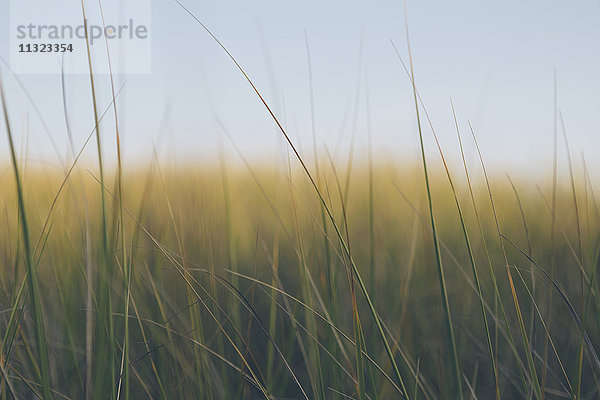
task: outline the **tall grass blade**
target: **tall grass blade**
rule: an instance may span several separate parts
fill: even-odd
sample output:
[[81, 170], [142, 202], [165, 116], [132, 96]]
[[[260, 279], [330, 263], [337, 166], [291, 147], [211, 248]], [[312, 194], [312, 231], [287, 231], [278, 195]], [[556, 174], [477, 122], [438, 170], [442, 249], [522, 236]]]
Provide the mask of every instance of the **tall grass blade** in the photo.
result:
[[[15, 152], [13, 137], [6, 102], [3, 84], [0, 79], [0, 99], [2, 103], [2, 107], [9, 144], [9, 148], [15, 179], [18, 198], [18, 210], [21, 223], [21, 229], [23, 245], [30, 302], [30, 306], [32, 311], [36, 342], [35, 344], [39, 368], [41, 375], [41, 388], [43, 399], [52, 399], [51, 389], [50, 374], [49, 355], [46, 336], [37, 275], [37, 271], [34, 264], [28, 223], [20, 171]], [[15, 309], [19, 308], [19, 304], [14, 304]]]
[[422, 163], [424, 174], [429, 210], [430, 220], [433, 236], [435, 257], [439, 278], [440, 288], [444, 310], [448, 344], [450, 349], [452, 360], [452, 367], [455, 389], [455, 394], [458, 399], [463, 399], [462, 386], [462, 380], [457, 352], [455, 336], [447, 290], [444, 269], [439, 246], [437, 234], [428, 171], [420, 117], [418, 99], [414, 74], [412, 58], [408, 33], [408, 22], [406, 12], [406, 2], [405, 4], [405, 20], [407, 38], [412, 86], [417, 123], [418, 129]]
[[[327, 206], [327, 204], [312, 175], [284, 128], [252, 81], [241, 66], [233, 56], [212, 32], [190, 11], [184, 6], [179, 1], [175, 0], [180, 6], [186, 12], [208, 33], [223, 50], [238, 69], [252, 88], [274, 121], [292, 150], [299, 162], [321, 202], [325, 207], [328, 217], [332, 223], [337, 237], [342, 245], [345, 254], [348, 255], [349, 251], [339, 229], [335, 223], [333, 215]], [[382, 341], [393, 368], [395, 376], [402, 389], [402, 394], [405, 398], [409, 398], [400, 371], [394, 358], [385, 333], [365, 284], [356, 265], [352, 259], [350, 259], [351, 267], [359, 284], [361, 291], [366, 299], [369, 310], [377, 327], [378, 333]]]

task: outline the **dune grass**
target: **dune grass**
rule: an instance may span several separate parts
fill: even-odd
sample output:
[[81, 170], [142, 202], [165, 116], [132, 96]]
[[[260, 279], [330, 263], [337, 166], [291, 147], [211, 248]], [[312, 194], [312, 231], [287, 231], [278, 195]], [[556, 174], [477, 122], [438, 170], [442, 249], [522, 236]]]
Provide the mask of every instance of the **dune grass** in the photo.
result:
[[[88, 54], [94, 126], [81, 149], [72, 148], [72, 161], [61, 173], [32, 166], [15, 155], [15, 137], [3, 92], [2, 116], [9, 145], [10, 163], [0, 170], [0, 260], [0, 312], [0, 399], [14, 398], [292, 399], [493, 399], [591, 399], [600, 396], [600, 363], [595, 348], [600, 338], [598, 282], [600, 219], [591, 173], [573, 166], [563, 124], [567, 160], [564, 177], [558, 170], [558, 111], [556, 115], [555, 160], [549, 182], [534, 182], [527, 176], [506, 177], [488, 171], [473, 128], [466, 136], [452, 104], [461, 165], [448, 163], [417, 87], [412, 64], [402, 64], [412, 84], [420, 148], [419, 163], [405, 164], [377, 159], [369, 144], [364, 163], [355, 160], [354, 144], [345, 162], [318, 148], [308, 36], [307, 48], [314, 154], [302, 154], [247, 73], [214, 35], [196, 19], [234, 62], [274, 122], [288, 150], [283, 162], [249, 162], [235, 143], [220, 146], [220, 164], [173, 166], [156, 158], [145, 167], [127, 166], [122, 156], [116, 102], [119, 93], [111, 77], [112, 102], [102, 111], [96, 101], [94, 71]], [[88, 169], [77, 162], [95, 137], [97, 167]], [[114, 138], [118, 154], [113, 167], [103, 152], [106, 140]], [[468, 163], [463, 149], [467, 140], [478, 150], [476, 162]], [[431, 132], [437, 148], [427, 149], [424, 137]], [[113, 126], [103, 121], [110, 109]], [[225, 124], [219, 121], [225, 136], [229, 137]]]
[[[145, 170], [124, 172], [122, 199], [87, 169], [74, 169], [65, 187], [59, 174], [21, 165], [18, 175], [3, 173], [1, 255], [4, 266], [0, 295], [5, 308], [1, 323], [4, 331], [2, 397], [81, 398], [87, 394], [124, 397], [122, 359], [129, 359], [129, 390], [131, 398], [418, 398], [441, 399], [455, 397], [454, 359], [459, 363], [464, 397], [486, 398], [594, 398], [598, 392], [596, 342], [599, 336], [597, 282], [598, 215], [594, 206], [583, 208], [582, 241], [586, 263], [581, 262], [577, 248], [578, 227], [571, 218], [572, 189], [568, 180], [556, 188], [556, 199], [564, 211], [554, 217], [556, 270], [552, 282], [546, 266], [551, 262], [552, 214], [542, 194], [552, 195], [552, 184], [533, 190], [527, 181], [489, 175], [495, 209], [491, 209], [486, 181], [479, 171], [461, 177], [459, 168], [448, 181], [449, 170], [430, 170], [430, 190], [436, 217], [436, 236], [425, 212], [429, 207], [419, 168], [380, 163], [355, 166], [347, 203], [338, 189], [340, 169], [320, 162], [320, 181], [332, 220], [323, 223], [320, 200], [302, 172], [289, 166], [275, 172], [264, 165], [234, 165], [224, 160], [228, 172], [225, 191], [222, 167], [170, 168], [155, 161]], [[456, 359], [445, 343], [444, 299], [436, 285], [435, 236], [437, 240], [455, 329]], [[402, 381], [398, 381], [365, 299], [359, 292], [346, 249], [371, 295], [372, 305], [388, 341]], [[108, 243], [113, 276], [106, 275], [102, 238], [101, 187], [106, 197]], [[109, 332], [102, 309], [112, 303], [112, 341], [102, 344]], [[125, 242], [131, 277], [125, 280], [120, 243]], [[24, 234], [44, 240], [35, 254]], [[551, 290], [554, 295], [552, 325], [546, 322]], [[129, 320], [128, 355], [125, 351], [125, 318]], [[113, 345], [105, 354], [88, 350]], [[230, 246], [235, 246], [236, 266], [232, 264]], [[29, 261], [36, 279], [29, 283]], [[545, 340], [551, 348], [544, 363]], [[340, 228], [343, 240], [330, 234]], [[596, 204], [588, 187], [587, 202]], [[119, 228], [122, 203], [124, 227]], [[516, 297], [520, 316], [512, 305]], [[499, 220], [500, 239], [493, 211]], [[57, 189], [63, 192], [54, 204]], [[489, 262], [491, 269], [477, 268]]]

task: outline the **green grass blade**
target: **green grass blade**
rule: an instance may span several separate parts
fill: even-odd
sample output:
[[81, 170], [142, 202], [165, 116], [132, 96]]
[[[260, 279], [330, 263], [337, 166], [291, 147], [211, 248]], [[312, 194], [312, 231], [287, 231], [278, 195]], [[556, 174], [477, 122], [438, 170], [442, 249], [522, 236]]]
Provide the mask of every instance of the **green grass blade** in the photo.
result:
[[34, 265], [25, 205], [22, 182], [14, 147], [13, 136], [9, 120], [3, 84], [0, 80], [0, 99], [2, 103], [2, 107], [9, 144], [10, 153], [17, 190], [19, 215], [21, 220], [21, 230], [25, 256], [26, 271], [30, 300], [30, 304], [33, 316], [33, 322], [35, 327], [36, 347], [39, 368], [41, 373], [41, 386], [42, 394], [45, 399], [52, 399], [50, 377], [49, 355], [43, 317], [43, 313], [40, 299], [39, 286], [37, 278], [37, 272]]
[[[419, 135], [422, 163], [424, 174], [429, 210], [430, 220], [433, 236], [435, 257], [439, 278], [441, 295], [443, 303], [448, 344], [450, 348], [452, 360], [452, 367], [454, 379], [455, 393], [458, 399], [463, 399], [462, 386], [462, 381], [459, 362], [457, 353], [455, 336], [447, 290], [444, 269], [439, 246], [436, 228], [430, 185], [427, 167], [421, 122], [419, 114], [419, 107], [412, 60], [412, 55], [410, 49], [410, 44], [408, 41], [409, 61], [416, 116]], [[407, 42], [408, 40], [408, 25], [406, 21], [407, 29]]]

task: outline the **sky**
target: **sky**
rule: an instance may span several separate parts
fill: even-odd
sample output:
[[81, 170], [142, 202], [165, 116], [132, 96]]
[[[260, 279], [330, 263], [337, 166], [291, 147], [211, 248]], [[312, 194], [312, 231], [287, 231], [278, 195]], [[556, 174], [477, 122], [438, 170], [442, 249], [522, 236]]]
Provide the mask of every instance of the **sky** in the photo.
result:
[[[408, 62], [407, 23], [417, 88], [448, 159], [458, 160], [459, 152], [451, 105], [452, 99], [469, 158], [476, 154], [467, 129], [471, 122], [489, 166], [512, 172], [550, 170], [553, 151], [555, 75], [561, 153], [564, 158], [563, 122], [573, 160], [579, 164], [584, 156], [588, 165], [600, 167], [595, 155], [600, 147], [600, 2], [596, 0], [474, 1], [406, 0], [406, 14], [403, 1], [212, 1], [180, 1], [223, 42], [253, 81], [304, 155], [312, 155], [313, 130], [308, 55], [309, 48], [313, 90], [314, 131], [319, 152], [343, 160], [354, 141], [356, 158], [365, 157], [370, 134], [374, 153], [379, 159], [414, 160], [419, 156], [419, 141], [411, 82], [400, 61]], [[271, 160], [284, 149], [281, 135], [259, 99], [226, 54], [190, 15], [173, 0], [148, 0], [151, 5], [151, 73], [115, 76], [116, 86], [123, 87], [116, 101], [126, 166], [151, 159], [154, 149], [172, 162], [211, 162], [218, 159], [220, 141], [228, 153], [234, 154], [232, 141], [249, 160]], [[30, 160], [61, 168], [69, 154], [60, 74], [13, 74], [8, 67], [11, 47], [9, 1], [0, 3], [0, 65], [11, 121], [20, 149]], [[75, 148], [79, 150], [94, 126], [89, 79], [86, 75], [65, 74], [67, 110]], [[100, 126], [109, 160], [114, 160], [114, 114], [110, 110]], [[95, 80], [100, 111], [111, 105], [111, 82], [105, 74]], [[436, 156], [431, 131], [421, 109], [427, 153]], [[2, 128], [0, 159], [8, 159], [6, 134]], [[94, 160], [95, 142], [84, 152], [84, 159]], [[98, 2], [89, 1], [86, 6], [92, 9]], [[47, 15], [59, 14], [60, 6]]]

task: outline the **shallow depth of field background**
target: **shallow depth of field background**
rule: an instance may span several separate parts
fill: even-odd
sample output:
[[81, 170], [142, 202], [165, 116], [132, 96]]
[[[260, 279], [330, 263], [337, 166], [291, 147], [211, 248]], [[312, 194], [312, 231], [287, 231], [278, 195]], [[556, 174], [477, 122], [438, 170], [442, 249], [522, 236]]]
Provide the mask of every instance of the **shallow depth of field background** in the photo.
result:
[[[561, 399], [594, 399], [600, 397], [600, 339], [598, 167], [600, 87], [600, 5], [596, 2], [508, 2], [488, 6], [465, 0], [451, 5], [436, 1], [356, 3], [307, 4], [183, 4], [219, 38], [248, 75], [258, 94], [210, 35], [176, 2], [153, 2], [153, 73], [112, 77], [120, 91], [114, 104], [109, 75], [17, 76], [1, 65], [3, 97], [0, 179], [0, 398], [367, 399]], [[1, 35], [2, 58], [9, 38]]]

